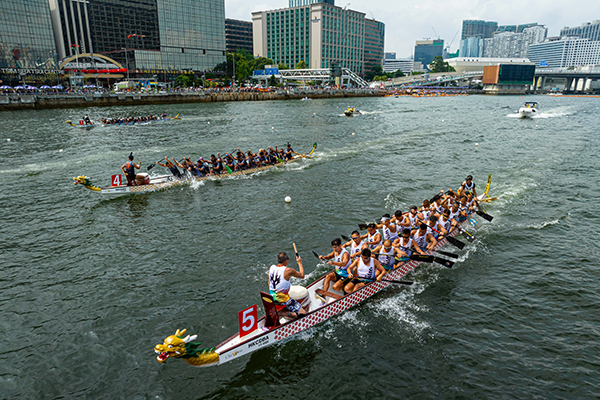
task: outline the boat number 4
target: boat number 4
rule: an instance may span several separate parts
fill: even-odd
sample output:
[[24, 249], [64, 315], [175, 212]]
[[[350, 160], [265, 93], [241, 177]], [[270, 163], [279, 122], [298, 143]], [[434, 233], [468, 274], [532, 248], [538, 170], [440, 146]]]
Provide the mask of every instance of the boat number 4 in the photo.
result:
[[243, 310], [238, 312], [239, 328], [239, 334], [240, 338], [245, 336], [257, 329], [257, 306], [256, 304]]
[[112, 175], [111, 179], [112, 185], [113, 186], [120, 186], [122, 181], [121, 179], [121, 175], [119, 174], [117, 175]]

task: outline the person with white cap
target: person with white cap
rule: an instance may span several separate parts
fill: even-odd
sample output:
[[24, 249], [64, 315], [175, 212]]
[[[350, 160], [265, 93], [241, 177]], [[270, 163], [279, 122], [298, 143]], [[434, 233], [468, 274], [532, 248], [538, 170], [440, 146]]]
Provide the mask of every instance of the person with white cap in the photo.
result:
[[392, 243], [398, 239], [399, 239], [398, 229], [396, 224], [393, 223], [392, 224], [390, 214], [387, 213], [382, 216], [381, 223], [377, 224], [377, 228], [382, 230], [383, 236], [383, 240], [390, 240]]

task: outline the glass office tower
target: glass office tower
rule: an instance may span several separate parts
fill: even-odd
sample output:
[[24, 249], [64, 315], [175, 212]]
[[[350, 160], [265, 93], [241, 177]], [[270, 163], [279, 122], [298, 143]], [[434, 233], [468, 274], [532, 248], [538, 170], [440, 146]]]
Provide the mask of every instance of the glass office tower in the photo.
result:
[[55, 69], [56, 60], [55, 53], [56, 53], [48, 0], [3, 0], [0, 15], [0, 68]]

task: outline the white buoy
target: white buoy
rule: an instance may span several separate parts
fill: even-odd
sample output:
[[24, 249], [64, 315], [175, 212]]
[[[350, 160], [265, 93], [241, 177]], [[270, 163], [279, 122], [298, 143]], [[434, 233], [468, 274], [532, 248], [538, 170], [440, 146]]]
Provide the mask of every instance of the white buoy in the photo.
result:
[[286, 203], [290, 203], [291, 201], [292, 200], [290, 196], [286, 196], [284, 200]]
[[273, 130], [276, 128], [272, 127], [272, 131]]
[[376, 117], [373, 118], [376, 119]]
[[210, 124], [210, 121], [208, 121], [207, 124]]
[[353, 132], [352, 135], [353, 136], [356, 134]]
[[441, 121], [442, 122], [444, 122], [443, 118]]
[[536, 129], [538, 126], [539, 125], [535, 125]]
[[9, 138], [7, 138], [6, 141], [9, 142], [12, 140]]
[[63, 151], [63, 149], [59, 149], [59, 153], [62, 153]]
[[475, 143], [475, 146], [478, 146], [478, 143]]

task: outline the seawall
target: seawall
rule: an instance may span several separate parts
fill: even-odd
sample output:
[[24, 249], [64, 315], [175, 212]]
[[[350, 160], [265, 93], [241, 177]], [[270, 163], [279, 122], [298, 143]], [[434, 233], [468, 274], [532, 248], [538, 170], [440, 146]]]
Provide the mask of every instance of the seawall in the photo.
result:
[[76, 94], [0, 94], [0, 111], [84, 107], [95, 107], [123, 105], [135, 105], [181, 103], [210, 102], [239, 101], [259, 101], [300, 99], [306, 96], [313, 99], [328, 98], [369, 97], [384, 96], [387, 92], [382, 90], [368, 89], [352, 89], [348, 90], [281, 90], [274, 92], [179, 92], [157, 93], [98, 93]]

